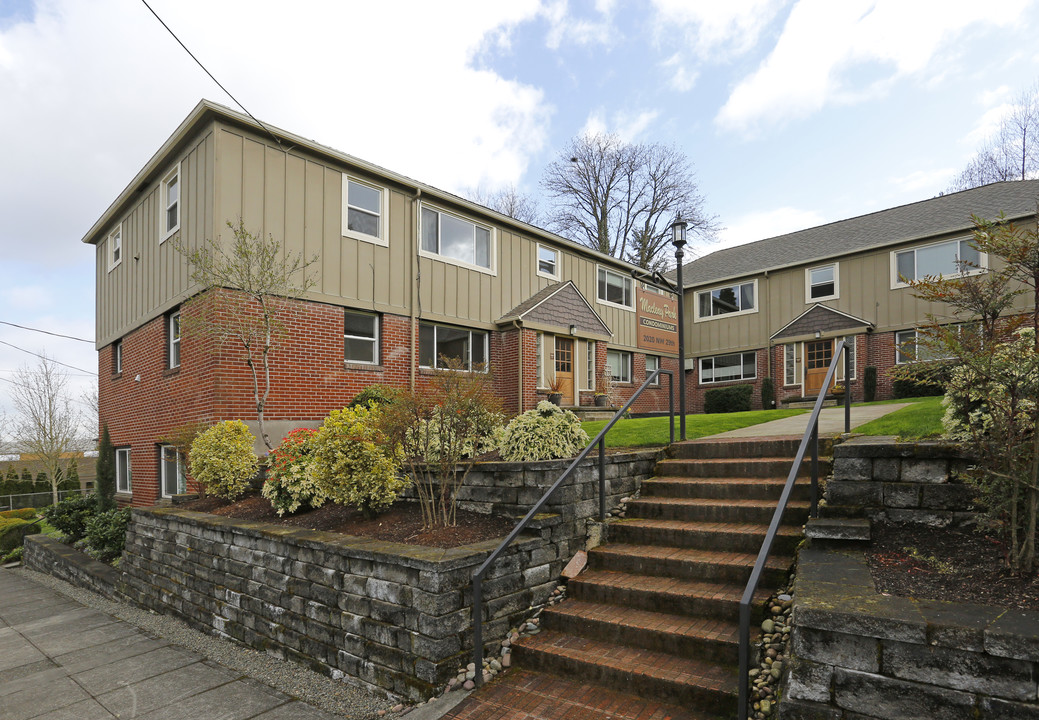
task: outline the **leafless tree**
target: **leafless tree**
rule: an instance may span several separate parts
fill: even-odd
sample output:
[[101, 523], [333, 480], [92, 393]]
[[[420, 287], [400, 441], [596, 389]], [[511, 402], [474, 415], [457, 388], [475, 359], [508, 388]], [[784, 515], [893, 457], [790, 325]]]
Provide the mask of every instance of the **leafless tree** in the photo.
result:
[[15, 373], [12, 397], [17, 415], [14, 422], [14, 437], [22, 452], [36, 457], [45, 466], [51, 485], [54, 504], [58, 503], [58, 485], [63, 457], [79, 448], [81, 415], [74, 405], [73, 400], [68, 391], [68, 376], [51, 360], [44, 355], [34, 367], [23, 366]]
[[511, 184], [496, 192], [488, 194], [479, 188], [467, 190], [465, 194], [472, 200], [502, 214], [530, 225], [539, 225], [541, 221], [541, 213], [535, 200], [529, 195], [520, 192], [516, 186]]
[[950, 187], [948, 191], [959, 191], [999, 181], [1030, 179], [1039, 175], [1039, 83], [1017, 98], [1014, 104], [1001, 119], [999, 128], [983, 145]]
[[690, 161], [678, 148], [655, 143], [626, 143], [615, 135], [602, 133], [574, 138], [556, 160], [547, 167], [541, 185], [554, 201], [551, 225], [561, 234], [605, 254], [624, 259], [646, 269], [662, 269], [668, 266], [670, 255], [664, 251], [669, 241], [669, 226], [679, 216], [688, 222], [688, 231], [693, 238], [710, 239], [717, 230], [716, 218], [707, 214]]

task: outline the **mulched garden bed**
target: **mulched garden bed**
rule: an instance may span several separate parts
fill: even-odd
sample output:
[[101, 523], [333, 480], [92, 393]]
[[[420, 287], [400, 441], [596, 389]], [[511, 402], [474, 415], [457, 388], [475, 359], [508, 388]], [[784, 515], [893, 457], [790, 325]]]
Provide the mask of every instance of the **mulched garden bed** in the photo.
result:
[[1039, 610], [1039, 576], [1016, 575], [1006, 568], [1004, 545], [991, 534], [971, 529], [935, 528], [915, 524], [873, 523], [872, 539], [867, 558], [876, 588], [879, 592], [899, 596], [989, 605], [1007, 608]]
[[183, 509], [209, 513], [235, 519], [253, 520], [282, 525], [287, 525], [395, 542], [433, 547], [448, 548], [504, 537], [514, 528], [516, 521], [511, 519], [457, 510], [457, 526], [436, 528], [423, 532], [421, 510], [416, 502], [398, 502], [374, 519], [366, 519], [358, 510], [329, 503], [317, 509], [279, 517], [268, 501], [258, 494], [251, 494], [233, 503], [214, 497], [207, 497], [179, 506]]

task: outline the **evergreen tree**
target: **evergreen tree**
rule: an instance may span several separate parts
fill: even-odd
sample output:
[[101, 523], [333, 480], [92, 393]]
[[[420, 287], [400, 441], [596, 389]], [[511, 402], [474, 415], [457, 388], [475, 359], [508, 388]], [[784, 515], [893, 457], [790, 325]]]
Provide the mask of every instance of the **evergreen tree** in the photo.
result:
[[98, 456], [96, 464], [95, 492], [98, 511], [103, 512], [115, 508], [115, 452], [106, 423], [103, 426], [98, 448]]

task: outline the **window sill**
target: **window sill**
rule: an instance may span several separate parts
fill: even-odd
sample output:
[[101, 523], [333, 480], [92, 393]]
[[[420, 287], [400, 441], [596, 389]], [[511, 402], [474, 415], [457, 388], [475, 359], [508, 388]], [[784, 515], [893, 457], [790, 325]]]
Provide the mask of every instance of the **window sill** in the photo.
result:
[[697, 383], [698, 387], [705, 388], [720, 387], [731, 386], [740, 384], [753, 383], [757, 382], [758, 378], [748, 378], [723, 381], [706, 382], [706, 383], [698, 381]]
[[120, 379], [123, 375], [123, 373], [121, 372], [116, 372], [118, 373], [113, 373], [111, 376], [112, 381]]
[[179, 374], [181, 366], [176, 366], [178, 367], [164, 369], [162, 373], [162, 377], [171, 377]]
[[355, 370], [365, 372], [383, 372], [385, 368], [380, 364], [344, 361], [343, 364], [344, 369], [349, 370]]

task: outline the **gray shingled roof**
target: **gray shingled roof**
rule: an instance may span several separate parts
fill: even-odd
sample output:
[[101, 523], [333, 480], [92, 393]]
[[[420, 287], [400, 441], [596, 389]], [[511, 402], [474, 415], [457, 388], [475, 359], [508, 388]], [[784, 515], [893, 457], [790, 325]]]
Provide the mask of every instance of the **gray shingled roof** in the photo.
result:
[[1039, 180], [995, 183], [812, 228], [717, 251], [684, 265], [683, 280], [686, 287], [710, 283], [879, 247], [972, 228], [971, 214], [993, 220], [1001, 211], [1011, 220], [1035, 214], [1039, 192]]

